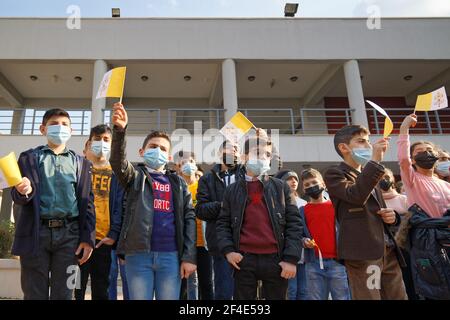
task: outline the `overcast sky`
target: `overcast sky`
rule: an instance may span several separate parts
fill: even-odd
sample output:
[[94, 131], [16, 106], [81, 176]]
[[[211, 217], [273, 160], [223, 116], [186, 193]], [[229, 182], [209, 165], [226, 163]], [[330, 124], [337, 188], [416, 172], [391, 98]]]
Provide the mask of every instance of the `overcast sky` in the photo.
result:
[[[275, 0], [0, 0], [0, 16], [7, 17], [63, 17], [68, 16], [67, 9], [70, 5], [76, 5], [80, 7], [82, 17], [111, 17], [111, 7], [121, 7], [121, 17], [283, 17], [284, 5], [287, 1]], [[297, 17], [363, 17], [373, 14], [374, 10], [379, 10], [382, 17], [450, 17], [450, 0], [305, 0], [301, 1], [291, 0], [289, 2], [298, 2], [300, 5]]]

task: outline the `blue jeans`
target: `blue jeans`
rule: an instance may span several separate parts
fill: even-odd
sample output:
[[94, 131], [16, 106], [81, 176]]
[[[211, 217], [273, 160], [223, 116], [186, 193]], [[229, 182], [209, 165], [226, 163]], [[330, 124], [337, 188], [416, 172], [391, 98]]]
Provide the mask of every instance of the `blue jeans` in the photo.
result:
[[297, 270], [296, 277], [288, 280], [288, 300], [307, 300], [307, 290], [305, 264], [298, 264], [297, 266]]
[[181, 286], [180, 269], [180, 264], [177, 252], [151, 252], [149, 253], [143, 253], [126, 255], [126, 274], [128, 282], [128, 287], [131, 300], [153, 300], [154, 296], [158, 300], [179, 300]]
[[129, 300], [129, 295], [127, 282], [125, 269], [125, 265], [120, 264], [120, 263], [115, 250], [111, 250], [111, 257], [110, 280], [110, 284], [108, 290], [109, 300], [117, 300], [117, 281], [119, 271], [122, 281], [122, 291], [124, 300]]
[[214, 300], [231, 300], [233, 296], [234, 289], [233, 268], [228, 262], [225, 257], [221, 255], [222, 256], [213, 256], [214, 282]]
[[305, 264], [307, 280], [308, 296], [308, 300], [328, 300], [330, 293], [333, 300], [350, 300], [350, 293], [347, 275], [345, 267], [333, 259], [323, 259], [324, 270], [320, 269], [319, 260]]

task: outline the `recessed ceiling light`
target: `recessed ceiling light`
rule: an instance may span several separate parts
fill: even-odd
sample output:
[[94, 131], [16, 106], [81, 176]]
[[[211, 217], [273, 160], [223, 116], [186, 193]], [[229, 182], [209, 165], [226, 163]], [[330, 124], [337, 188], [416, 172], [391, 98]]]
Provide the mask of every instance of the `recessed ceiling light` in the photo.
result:
[[298, 80], [298, 76], [293, 76], [291, 77], [290, 78], [291, 83], [292, 82], [296, 82]]
[[33, 82], [34, 81], [38, 80], [38, 77], [34, 75], [31, 75], [30, 78]]
[[80, 76], [76, 76], [75, 75], [74, 80], [78, 82], [82, 81], [82, 77]]
[[187, 75], [185, 75], [184, 78], [185, 81], [190, 81], [191, 80], [191, 76]]
[[142, 75], [141, 78], [141, 80], [145, 82], [146, 81], [150, 78], [146, 75]]
[[402, 78], [406, 81], [410, 81], [413, 77], [412, 75], [407, 75]]
[[257, 78], [254, 76], [248, 76], [248, 81], [252, 82], [253, 81]]

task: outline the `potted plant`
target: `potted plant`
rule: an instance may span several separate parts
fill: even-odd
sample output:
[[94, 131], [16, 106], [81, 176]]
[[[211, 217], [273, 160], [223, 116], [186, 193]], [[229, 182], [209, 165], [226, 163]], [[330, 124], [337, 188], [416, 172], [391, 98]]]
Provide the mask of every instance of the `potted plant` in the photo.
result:
[[11, 221], [5, 220], [7, 221], [0, 221], [0, 295], [0, 299], [19, 299], [23, 297], [20, 280], [20, 263], [16, 256], [11, 255], [11, 249], [14, 237], [14, 225]]

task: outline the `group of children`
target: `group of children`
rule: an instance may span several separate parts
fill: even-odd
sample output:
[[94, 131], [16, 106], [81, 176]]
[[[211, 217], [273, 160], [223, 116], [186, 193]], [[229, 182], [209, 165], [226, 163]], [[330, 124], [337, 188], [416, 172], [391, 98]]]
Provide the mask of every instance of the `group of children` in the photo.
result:
[[[420, 142], [410, 145], [408, 131], [417, 121], [414, 115], [408, 116], [402, 124], [398, 141], [398, 158], [406, 196], [394, 191], [394, 175], [381, 164], [390, 142], [387, 137], [370, 144], [368, 129], [358, 125], [343, 126], [334, 136], [334, 146], [343, 162], [327, 170], [323, 176], [315, 169], [304, 170], [299, 176], [291, 170], [280, 171], [274, 177], [269, 175], [274, 151], [271, 140], [262, 128], [246, 139], [242, 152], [236, 144], [225, 141], [217, 152], [221, 161], [198, 180], [195, 154], [180, 150], [173, 159], [170, 136], [155, 130], [145, 138], [139, 152], [144, 161], [136, 166], [126, 159], [127, 112], [121, 103], [113, 105], [112, 128], [101, 124], [92, 129], [82, 157], [66, 147], [72, 131], [69, 114], [60, 108], [45, 112], [40, 129], [48, 144], [21, 153], [18, 161], [23, 181], [12, 189], [12, 197], [19, 210], [12, 253], [20, 256], [24, 299], [73, 299], [84, 299], [89, 275], [93, 299], [116, 298], [117, 269], [121, 269], [124, 297], [142, 300], [162, 299], [243, 300], [261, 298], [270, 300], [381, 299], [412, 299], [417, 293], [428, 299], [444, 299], [450, 296], [450, 267], [448, 257], [450, 242], [450, 204], [449, 155], [428, 142]], [[80, 270], [74, 285], [70, 280], [78, 265]], [[302, 190], [308, 202], [299, 197], [297, 188]], [[167, 164], [174, 161], [176, 171], [169, 170]], [[427, 248], [422, 246], [424, 236], [427, 240]], [[258, 283], [262, 283], [262, 290], [258, 293]]]

